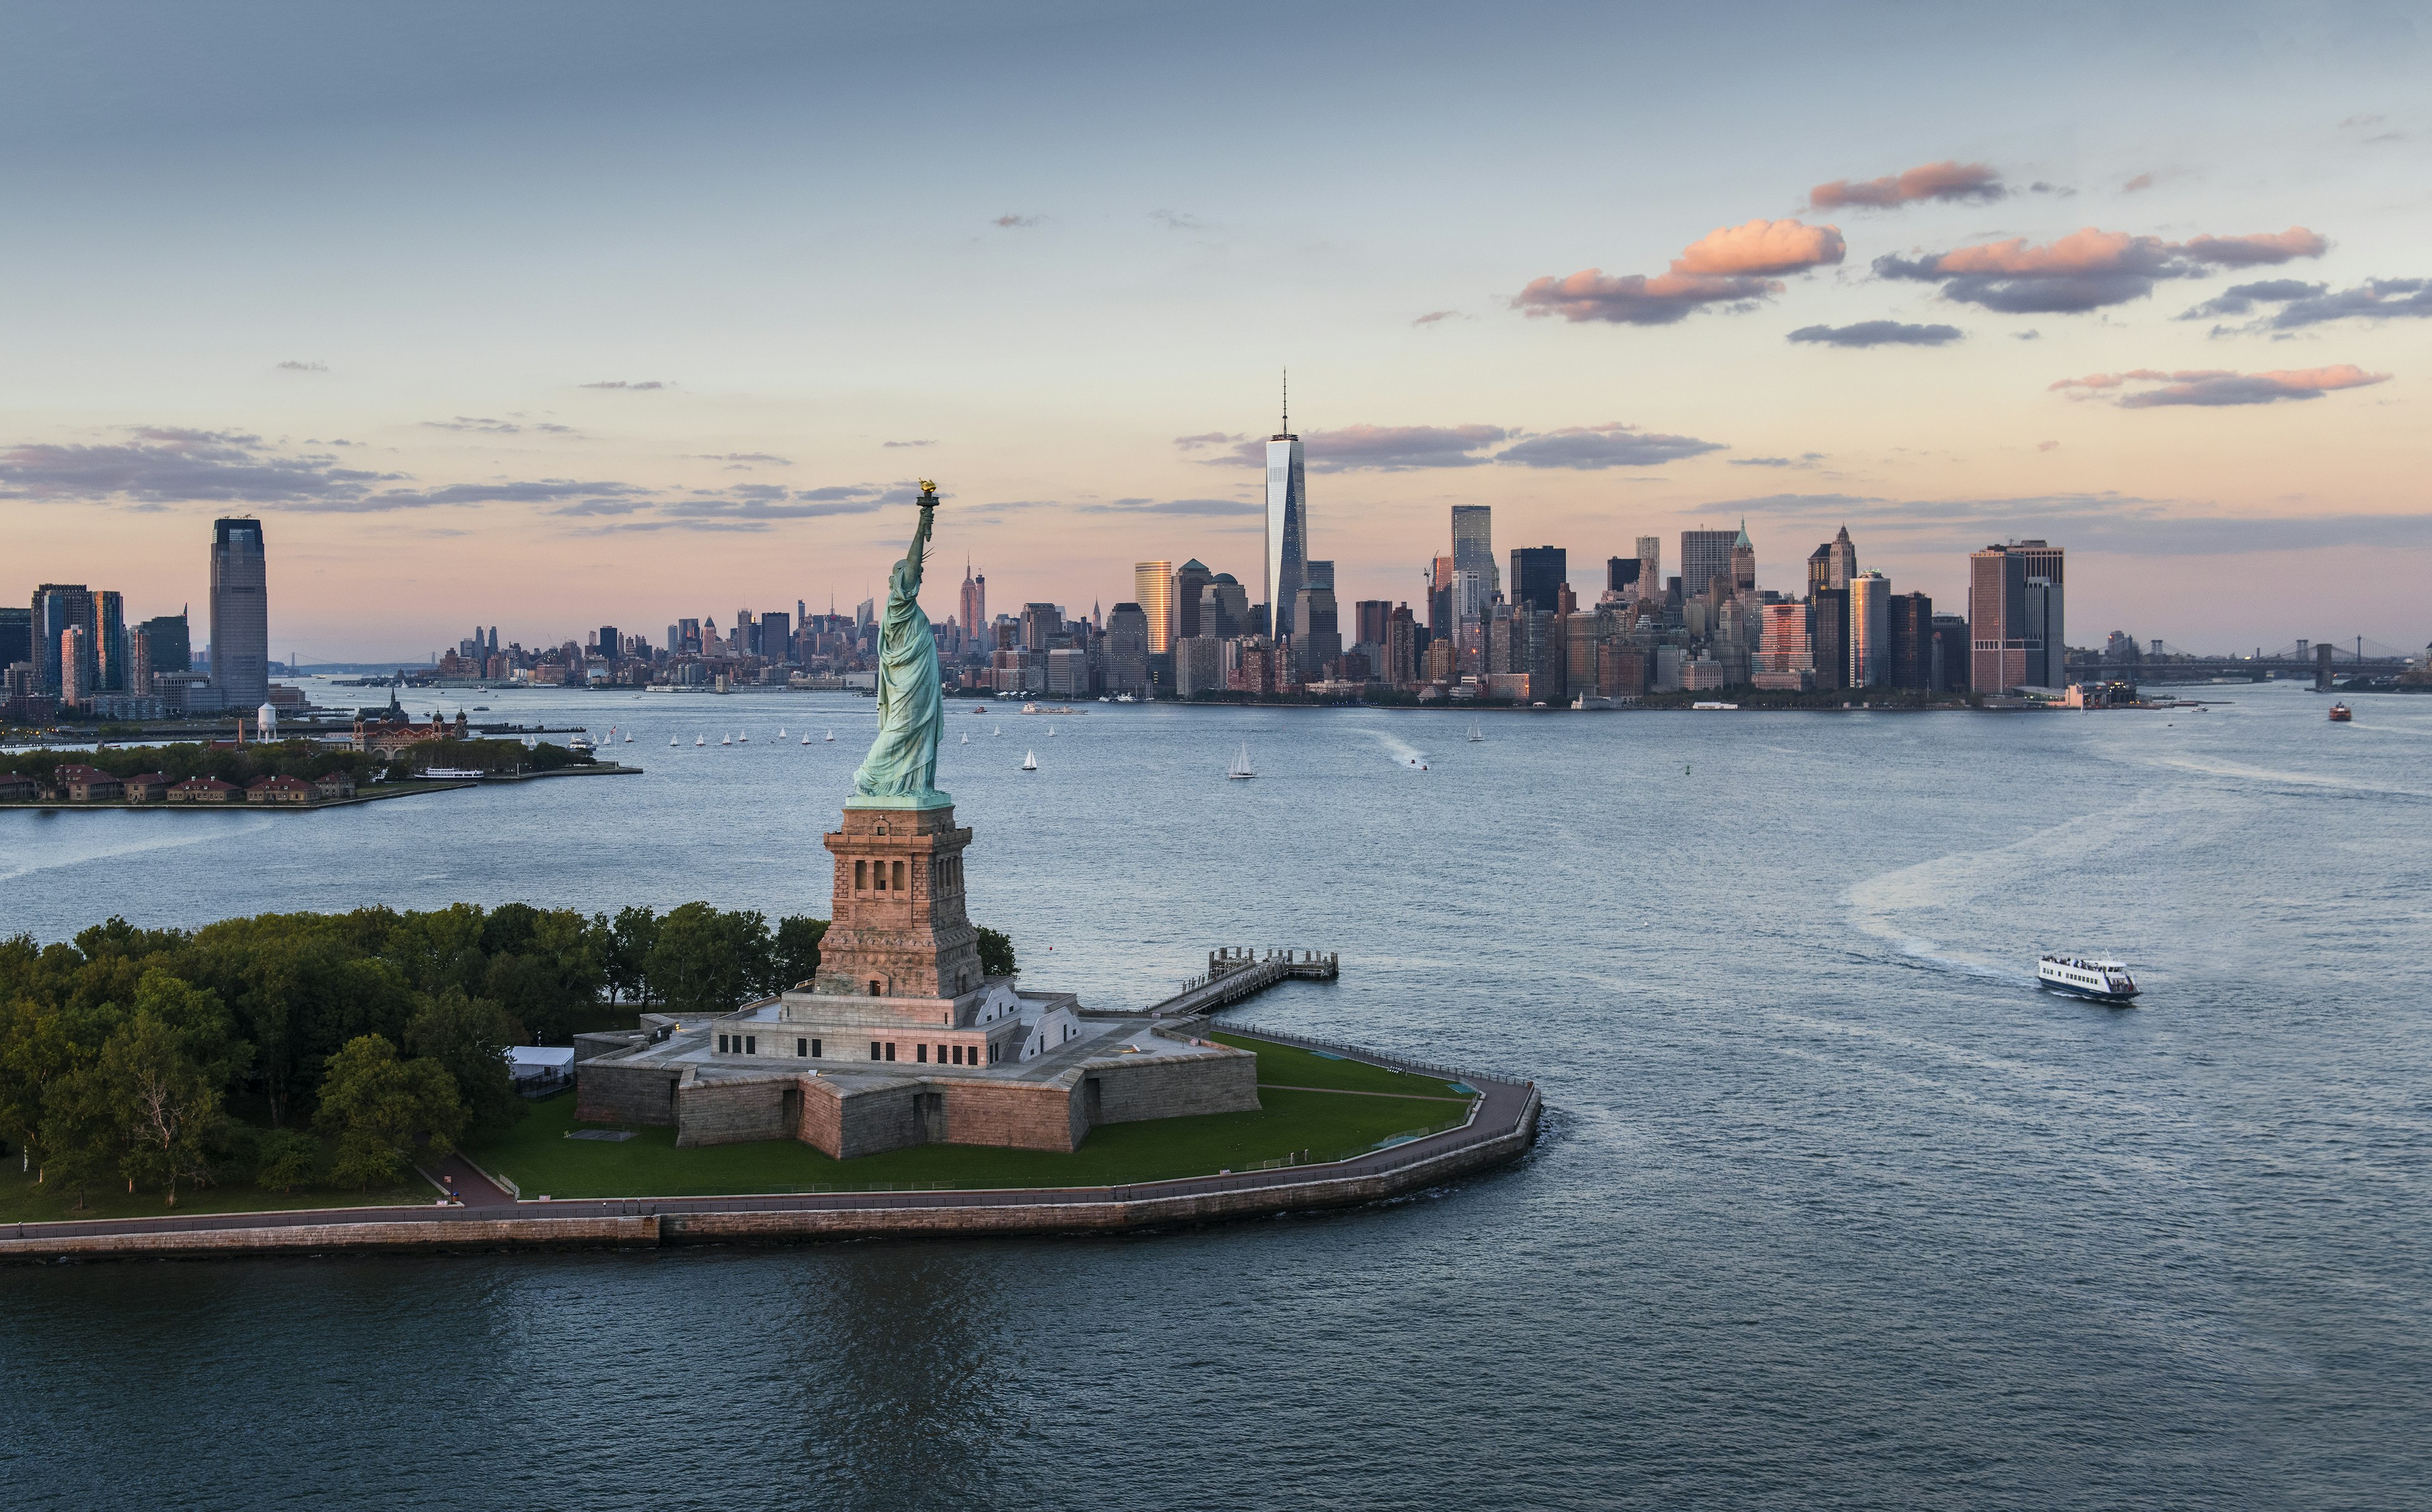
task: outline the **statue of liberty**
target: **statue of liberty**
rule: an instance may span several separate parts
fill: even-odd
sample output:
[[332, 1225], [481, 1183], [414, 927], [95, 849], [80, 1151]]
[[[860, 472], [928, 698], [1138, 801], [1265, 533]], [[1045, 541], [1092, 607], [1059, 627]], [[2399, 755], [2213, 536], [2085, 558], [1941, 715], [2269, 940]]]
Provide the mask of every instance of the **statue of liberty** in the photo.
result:
[[854, 777], [854, 795], [848, 807], [920, 809], [951, 807], [952, 798], [933, 786], [943, 719], [939, 662], [931, 628], [918, 599], [937, 503], [934, 481], [921, 479], [919, 522], [904, 557], [893, 566], [880, 633], [877, 702], [880, 718], [877, 735]]

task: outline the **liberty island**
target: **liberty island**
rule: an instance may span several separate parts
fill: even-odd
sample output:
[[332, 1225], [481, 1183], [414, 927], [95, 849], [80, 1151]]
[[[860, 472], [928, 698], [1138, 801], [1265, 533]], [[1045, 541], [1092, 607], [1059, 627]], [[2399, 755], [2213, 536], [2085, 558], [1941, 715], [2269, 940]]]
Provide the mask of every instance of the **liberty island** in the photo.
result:
[[833, 908], [816, 978], [704, 1022], [644, 1014], [636, 1031], [580, 1035], [577, 1052], [578, 1119], [676, 1126], [679, 1148], [794, 1138], [839, 1160], [928, 1142], [1072, 1151], [1101, 1124], [1258, 1110], [1257, 1055], [1207, 1038], [1191, 1011], [1142, 1015], [1087, 1014], [1072, 993], [1028, 990], [984, 971], [966, 905], [964, 853], [973, 839], [934, 781], [943, 715], [936, 645], [918, 598], [937, 501], [934, 483], [922, 479], [918, 528], [892, 573], [880, 640], [879, 727], [843, 806], [841, 827], [822, 838], [832, 855]]

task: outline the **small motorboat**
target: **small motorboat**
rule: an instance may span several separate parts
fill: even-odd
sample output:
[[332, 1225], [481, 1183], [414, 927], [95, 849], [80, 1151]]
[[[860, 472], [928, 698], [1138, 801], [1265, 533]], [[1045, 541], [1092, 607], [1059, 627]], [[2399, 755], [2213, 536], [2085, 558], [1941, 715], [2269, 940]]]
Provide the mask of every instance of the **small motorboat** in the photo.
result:
[[1418, 757], [1414, 756], [1407, 760], [1406, 764], [1410, 768], [1425, 771], [1428, 769], [1427, 764]]
[[1036, 772], [1039, 768], [1034, 752], [1026, 752], [1024, 760], [1020, 769], [1026, 772]]
[[1246, 780], [1253, 779], [1258, 775], [1250, 764], [1246, 751], [1246, 742], [1241, 746], [1234, 762], [1225, 775], [1229, 780]]
[[2342, 702], [2336, 702], [2329, 707], [2327, 718], [2332, 722], [2350, 722], [2353, 716], [2351, 708]]

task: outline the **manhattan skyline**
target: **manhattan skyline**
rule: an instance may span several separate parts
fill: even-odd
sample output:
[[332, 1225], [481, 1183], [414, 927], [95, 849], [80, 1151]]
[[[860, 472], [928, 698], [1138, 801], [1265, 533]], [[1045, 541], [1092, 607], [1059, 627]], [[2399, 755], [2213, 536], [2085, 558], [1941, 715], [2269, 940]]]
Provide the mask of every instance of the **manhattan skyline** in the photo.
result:
[[[1038, 14], [662, 16], [573, 42], [544, 7], [487, 22], [484, 62], [460, 60], [447, 9], [377, 21], [279, 12], [0, 20], [0, 119], [21, 148], [1, 170], [25, 230], [0, 257], [19, 288], [0, 384], [0, 512], [13, 539], [6, 602], [43, 580], [110, 581], [148, 613], [196, 600], [195, 522], [254, 512], [279, 533], [272, 648], [332, 661], [408, 655], [519, 603], [535, 628], [748, 602], [859, 601], [881, 580], [919, 475], [945, 483], [945, 514], [1001, 593], [1081, 606], [1122, 597], [1134, 561], [1196, 559], [1254, 577], [1278, 370], [1289, 365], [1308, 470], [1308, 556], [1337, 563], [1340, 599], [1407, 599], [1447, 505], [1492, 505], [1500, 543], [1565, 545], [1577, 569], [1697, 525], [1804, 542], [1849, 524], [1897, 582], [1955, 597], [1967, 551], [2014, 536], [2069, 541], [2072, 622], [2221, 650], [2356, 634], [2411, 647], [2432, 522], [2423, 508], [2427, 116], [2409, 95], [2420, 33], [2218, 8], [2066, 17], [2036, 37], [1966, 20], [1927, 34], [1900, 13], [1512, 11], [1490, 26], [1453, 12], [1339, 9], [1177, 20], [1117, 6]], [[1681, 77], [1658, 63], [1728, 44], [1729, 61]], [[361, 56], [344, 89], [312, 59]]]

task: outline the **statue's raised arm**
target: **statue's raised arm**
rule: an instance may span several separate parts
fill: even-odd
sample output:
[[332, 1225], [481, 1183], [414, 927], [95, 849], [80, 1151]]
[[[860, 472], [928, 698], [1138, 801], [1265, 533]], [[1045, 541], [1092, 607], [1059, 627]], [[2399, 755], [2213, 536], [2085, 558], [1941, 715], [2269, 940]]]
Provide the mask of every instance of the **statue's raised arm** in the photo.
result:
[[887, 604], [880, 630], [878, 688], [879, 729], [870, 751], [855, 774], [853, 807], [924, 808], [949, 806], [952, 798], [934, 788], [935, 766], [943, 721], [940, 670], [932, 629], [918, 601], [926, 546], [931, 536], [937, 500], [934, 482], [922, 479], [920, 519], [904, 556], [892, 569]]

